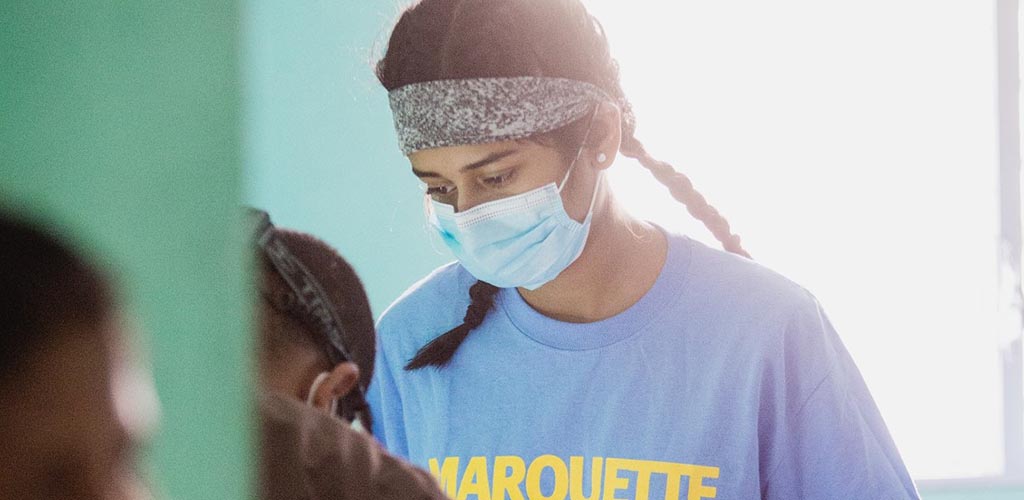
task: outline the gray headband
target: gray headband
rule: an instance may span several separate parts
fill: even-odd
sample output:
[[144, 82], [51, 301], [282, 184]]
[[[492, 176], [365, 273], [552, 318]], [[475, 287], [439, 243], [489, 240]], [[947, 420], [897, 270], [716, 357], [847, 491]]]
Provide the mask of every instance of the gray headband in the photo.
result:
[[590, 83], [560, 78], [534, 77], [512, 77], [430, 81], [403, 86], [389, 92], [389, 100], [401, 149], [405, 155], [424, 149], [522, 139], [537, 134], [552, 131], [583, 117], [600, 101], [616, 102], [600, 88]]

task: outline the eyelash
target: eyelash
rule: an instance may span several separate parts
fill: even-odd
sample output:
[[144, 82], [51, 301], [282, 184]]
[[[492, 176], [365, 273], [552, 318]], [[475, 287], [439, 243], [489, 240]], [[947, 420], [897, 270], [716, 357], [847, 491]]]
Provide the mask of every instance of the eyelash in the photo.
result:
[[[514, 175], [515, 171], [511, 171], [498, 175], [482, 178], [480, 181], [492, 188], [499, 188], [505, 186], [510, 183]], [[443, 185], [439, 186], [427, 186], [425, 191], [428, 196], [446, 196], [451, 194], [456, 188], [451, 185]]]
[[492, 187], [501, 187], [508, 184], [511, 180], [515, 172], [514, 170], [502, 174], [494, 176], [483, 178], [482, 181], [486, 184]]
[[427, 186], [425, 191], [427, 195], [432, 196], [445, 195], [449, 194], [454, 190], [454, 186], [445, 185], [443, 186]]

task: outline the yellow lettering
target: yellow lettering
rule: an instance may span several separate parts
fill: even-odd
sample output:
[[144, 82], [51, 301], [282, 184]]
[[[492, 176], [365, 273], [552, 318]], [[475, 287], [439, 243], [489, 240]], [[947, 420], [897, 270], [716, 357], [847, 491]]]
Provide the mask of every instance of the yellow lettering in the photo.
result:
[[651, 475], [655, 468], [655, 463], [648, 461], [636, 461], [635, 469], [638, 473], [635, 500], [648, 500]]
[[[441, 463], [436, 457], [428, 461], [430, 471], [444, 492], [455, 500], [468, 500], [470, 496], [478, 500], [584, 500], [624, 500], [616, 496], [630, 487], [630, 477], [620, 477], [619, 473], [624, 471], [637, 472], [634, 500], [649, 500], [652, 475], [666, 474], [665, 500], [679, 500], [684, 476], [688, 478], [686, 500], [716, 499], [717, 487], [703, 484], [706, 479], [719, 479], [720, 469], [716, 467], [666, 462], [613, 458], [591, 457], [589, 494], [584, 494], [586, 465], [586, 458], [582, 456], [570, 456], [568, 466], [561, 457], [549, 454], [537, 457], [528, 467], [523, 459], [517, 456], [494, 456], [493, 475], [488, 466], [488, 456], [470, 457], [459, 483], [460, 457], [445, 457]], [[546, 496], [542, 490], [542, 479], [545, 469], [551, 469], [554, 478], [552, 491]]]
[[682, 464], [681, 467], [684, 471], [683, 473], [690, 476], [687, 500], [701, 500], [705, 498], [716, 498], [717, 488], [712, 486], [706, 486], [702, 484], [702, 479], [707, 478], [715, 479], [719, 477], [720, 468], [716, 467], [712, 467]]
[[488, 477], [487, 458], [483, 456], [478, 456], [470, 458], [458, 490], [457, 500], [466, 500], [467, 496], [473, 494], [477, 496], [477, 500], [491, 500]]
[[629, 483], [627, 478], [622, 478], [617, 475], [620, 469], [626, 469], [623, 459], [609, 458], [605, 461], [605, 467], [604, 486], [602, 498], [605, 500], [626, 500], [616, 498], [617, 490], [628, 488]]
[[581, 456], [574, 456], [570, 458], [570, 476], [569, 480], [570, 484], [570, 500], [600, 500], [601, 489], [601, 476], [603, 464], [603, 458], [599, 457], [593, 457], [592, 462], [590, 496], [584, 496], [583, 491], [583, 480], [584, 458]]
[[524, 460], [517, 456], [497, 456], [494, 460], [494, 469], [493, 494], [492, 496], [494, 500], [504, 500], [507, 492], [509, 500], [525, 500], [520, 486], [526, 474], [526, 468]]
[[448, 496], [452, 497], [456, 496], [457, 477], [459, 462], [459, 457], [446, 457], [442, 465], [438, 467], [438, 459], [432, 458], [428, 461], [431, 474], [435, 477], [439, 483], [441, 489], [445, 491]]
[[[526, 489], [529, 500], [565, 500], [568, 490], [568, 473], [567, 466], [561, 458], [553, 455], [542, 455], [534, 460], [531, 464], [528, 470], [526, 480]], [[540, 486], [542, 472], [546, 468], [550, 468], [554, 473], [554, 488], [552, 494], [547, 496], [543, 495]]]
[[667, 480], [665, 496], [665, 500], [679, 500], [680, 486], [682, 478], [682, 473], [674, 468], [666, 472], [667, 476]]
[[649, 500], [649, 495], [650, 483], [651, 475], [655, 473], [665, 473], [666, 465], [671, 465], [665, 462], [625, 459], [613, 459], [617, 461], [619, 470], [626, 470], [635, 471], [638, 473], [635, 496], [635, 500]]

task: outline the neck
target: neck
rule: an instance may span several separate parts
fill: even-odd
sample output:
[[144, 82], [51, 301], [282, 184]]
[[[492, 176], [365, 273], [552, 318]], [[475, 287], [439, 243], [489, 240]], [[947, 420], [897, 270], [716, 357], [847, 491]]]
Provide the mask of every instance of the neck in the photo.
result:
[[603, 184], [596, 204], [594, 217], [586, 245], [579, 258], [559, 275], [556, 279], [533, 291], [519, 287], [518, 292], [530, 306], [546, 316], [562, 321], [580, 323], [599, 321], [621, 313], [637, 302], [654, 284], [665, 262], [667, 254], [667, 240], [659, 229], [626, 213]]

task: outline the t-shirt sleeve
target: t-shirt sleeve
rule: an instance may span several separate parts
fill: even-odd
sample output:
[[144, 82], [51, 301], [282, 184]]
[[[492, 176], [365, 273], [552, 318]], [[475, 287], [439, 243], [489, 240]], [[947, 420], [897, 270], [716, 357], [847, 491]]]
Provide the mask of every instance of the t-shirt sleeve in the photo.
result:
[[392, 362], [385, 353], [384, 339], [380, 336], [381, 328], [378, 324], [378, 338], [374, 373], [368, 391], [367, 397], [374, 423], [374, 435], [381, 444], [391, 453], [405, 457], [409, 456], [404, 424], [402, 403], [394, 371], [404, 369], [401, 365], [393, 366]]
[[808, 500], [857, 499], [886, 500], [920, 499], [916, 489], [861, 375], [834, 329], [816, 302], [811, 298], [808, 306], [799, 308], [791, 318], [781, 341], [776, 363], [766, 363], [760, 420], [761, 486], [763, 500], [803, 499]]

